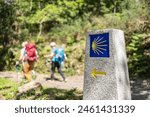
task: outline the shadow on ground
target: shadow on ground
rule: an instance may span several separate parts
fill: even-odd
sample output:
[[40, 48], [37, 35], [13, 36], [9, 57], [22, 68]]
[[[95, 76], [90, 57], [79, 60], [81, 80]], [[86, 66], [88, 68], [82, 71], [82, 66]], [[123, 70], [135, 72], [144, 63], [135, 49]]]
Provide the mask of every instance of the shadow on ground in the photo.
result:
[[131, 92], [132, 100], [150, 100], [150, 79], [133, 79], [130, 81], [131, 85]]
[[46, 88], [44, 89], [34, 90], [30, 90], [27, 92], [20, 95], [15, 98], [19, 100], [25, 99], [30, 100], [82, 100], [82, 92], [76, 89], [67, 90], [54, 88]]

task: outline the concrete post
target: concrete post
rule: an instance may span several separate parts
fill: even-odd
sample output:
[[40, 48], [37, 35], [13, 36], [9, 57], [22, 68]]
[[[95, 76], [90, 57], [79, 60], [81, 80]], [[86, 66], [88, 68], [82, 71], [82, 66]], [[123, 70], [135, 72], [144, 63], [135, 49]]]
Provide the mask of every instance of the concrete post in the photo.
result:
[[92, 31], [87, 34], [86, 47], [85, 61], [84, 82], [84, 86], [83, 99], [86, 100], [127, 100], [131, 99], [130, 85], [129, 80], [128, 70], [126, 53], [125, 48], [124, 34], [123, 31], [116, 29], [107, 29], [105, 30], [92, 32]]

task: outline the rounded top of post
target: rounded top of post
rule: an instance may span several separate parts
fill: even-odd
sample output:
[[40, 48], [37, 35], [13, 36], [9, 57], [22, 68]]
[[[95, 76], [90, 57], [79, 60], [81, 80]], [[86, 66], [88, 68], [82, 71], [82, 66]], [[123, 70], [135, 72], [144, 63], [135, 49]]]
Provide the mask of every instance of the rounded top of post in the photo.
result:
[[89, 35], [95, 34], [99, 34], [111, 32], [117, 32], [115, 31], [120, 32], [124, 32], [122, 30], [118, 29], [110, 28], [112, 29], [108, 29], [96, 30], [90, 30], [86, 33]]

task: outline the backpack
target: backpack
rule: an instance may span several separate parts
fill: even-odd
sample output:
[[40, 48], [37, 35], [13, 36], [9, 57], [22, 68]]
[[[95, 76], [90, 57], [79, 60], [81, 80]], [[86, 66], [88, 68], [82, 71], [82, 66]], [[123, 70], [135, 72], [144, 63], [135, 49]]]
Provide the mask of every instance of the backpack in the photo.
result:
[[65, 57], [65, 53], [63, 48], [57, 48], [55, 51], [55, 61], [56, 61], [60, 64], [64, 61]]
[[33, 61], [37, 60], [36, 49], [36, 45], [32, 43], [29, 43], [25, 45], [25, 53], [26, 53], [25, 57], [25, 61]]

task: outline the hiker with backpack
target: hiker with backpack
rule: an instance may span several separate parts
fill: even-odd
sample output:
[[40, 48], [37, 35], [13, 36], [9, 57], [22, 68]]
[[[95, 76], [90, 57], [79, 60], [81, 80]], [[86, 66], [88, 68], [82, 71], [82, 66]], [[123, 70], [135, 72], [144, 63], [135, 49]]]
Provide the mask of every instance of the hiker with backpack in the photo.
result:
[[29, 43], [27, 41], [22, 43], [22, 48], [20, 52], [20, 58], [19, 59], [22, 63], [23, 66], [24, 64], [25, 52], [25, 45]]
[[25, 78], [29, 81], [33, 80], [32, 79], [32, 73], [34, 66], [35, 61], [37, 61], [38, 56], [36, 48], [36, 45], [33, 43], [23, 42], [22, 46], [23, 48], [21, 50], [20, 61], [22, 61], [23, 71]]
[[61, 76], [62, 77], [64, 82], [66, 82], [66, 78], [65, 78], [64, 74], [61, 69], [61, 63], [64, 61], [65, 57], [64, 49], [62, 48], [60, 48], [56, 47], [56, 43], [54, 42], [52, 42], [50, 43], [51, 51], [50, 57], [52, 61], [51, 66], [51, 78], [53, 81], [55, 77], [54, 76], [55, 70], [57, 67], [58, 72]]

